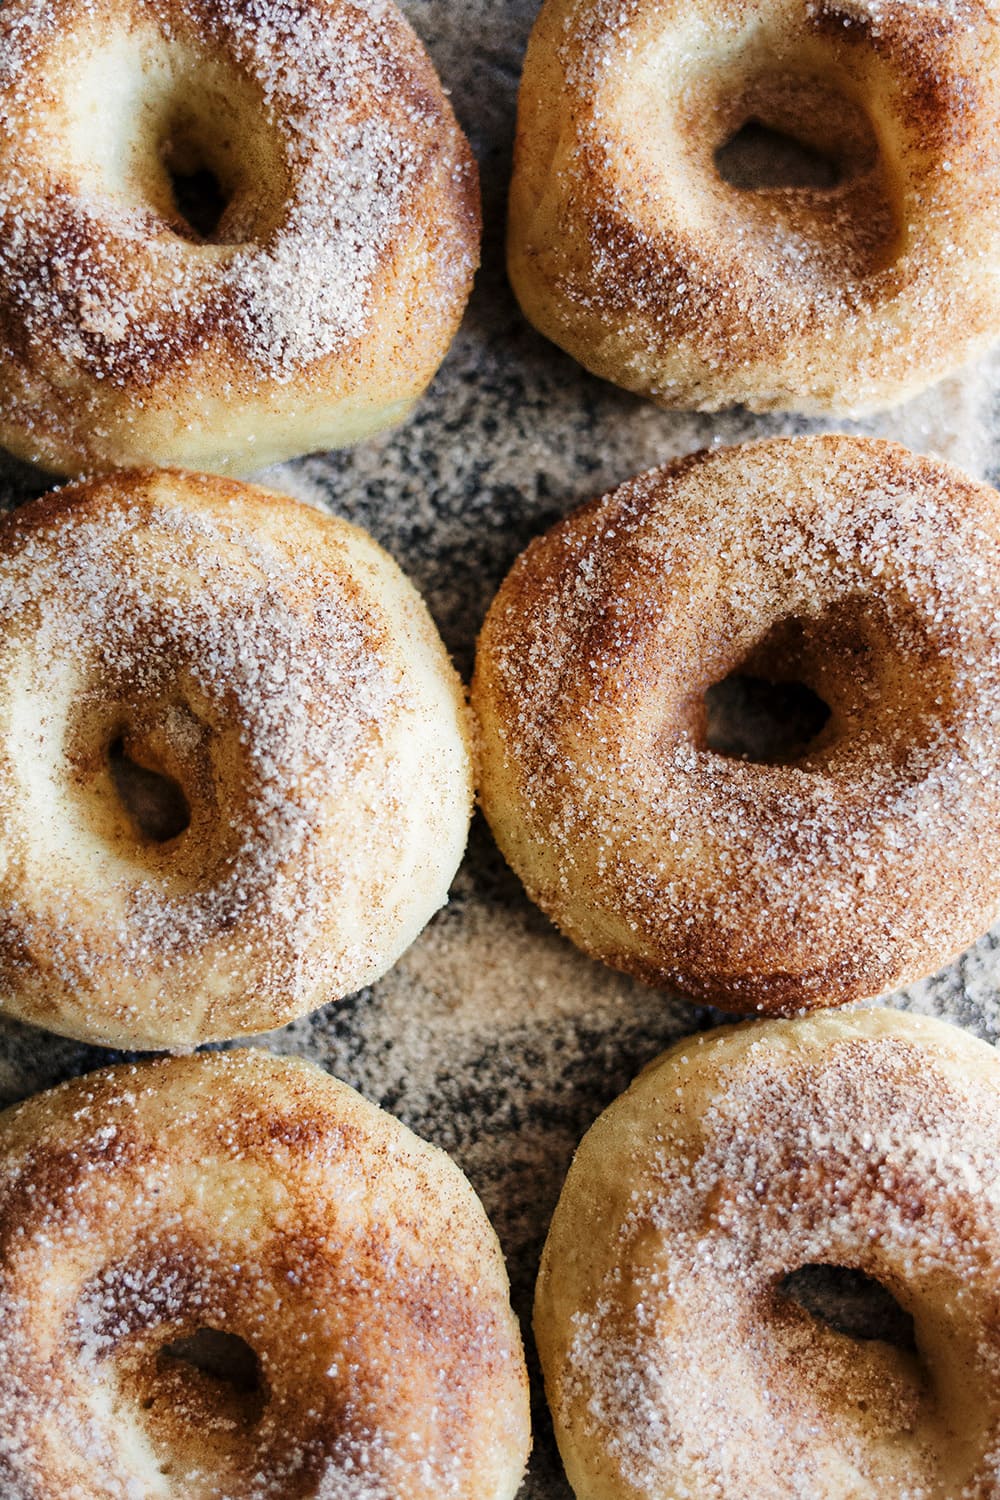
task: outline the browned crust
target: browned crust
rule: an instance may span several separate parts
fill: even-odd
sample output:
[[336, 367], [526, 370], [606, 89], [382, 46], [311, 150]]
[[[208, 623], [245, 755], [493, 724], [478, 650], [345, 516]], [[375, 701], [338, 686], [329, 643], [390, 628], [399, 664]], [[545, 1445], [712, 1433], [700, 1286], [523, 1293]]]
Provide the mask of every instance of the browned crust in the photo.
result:
[[[480, 636], [472, 696], [479, 723], [480, 799], [502, 850], [537, 902], [583, 950], [617, 968], [729, 1009], [781, 1013], [875, 995], [934, 971], [991, 925], [1000, 901], [990, 830], [1000, 829], [996, 724], [1000, 689], [1000, 514], [993, 490], [891, 444], [826, 437], [775, 441], [698, 454], [640, 477], [570, 516], [528, 547], [500, 589]], [[800, 762], [771, 766], [726, 759], [706, 749], [703, 693], [744, 664], [783, 621], [805, 621], [805, 657], [767, 665], [779, 678], [804, 676], [832, 708], [831, 727]]]
[[[478, 258], [480, 215], [476, 164], [430, 61], [406, 20], [387, 2], [369, 11], [339, 0], [262, 8], [160, 0], [104, 0], [98, 9], [73, 3], [51, 27], [40, 0], [15, 0], [0, 16], [0, 50], [12, 53], [0, 78], [0, 117], [8, 143], [0, 156], [0, 442], [63, 473], [184, 457], [175, 444], [186, 425], [200, 430], [218, 403], [223, 446], [227, 413], [257, 408], [259, 452], [302, 405], [315, 410], [318, 436], [341, 408], [394, 407], [417, 398], [440, 362], [461, 318]], [[99, 197], [58, 138], [62, 93], [89, 55], [133, 30], [223, 69], [239, 80], [260, 127], [273, 140], [275, 180], [261, 187], [273, 223], [210, 256], [186, 243], [156, 204], [130, 203], [116, 185]], [[342, 232], [349, 249], [336, 250], [338, 216], [363, 193], [337, 187], [350, 149], [371, 154], [362, 163], [366, 204]], [[285, 72], [309, 74], [313, 61], [300, 34], [325, 50], [307, 85], [288, 85]], [[47, 109], [57, 123], [36, 145], [30, 130]], [[303, 283], [311, 287], [306, 312], [298, 307]], [[342, 56], [342, 78], [329, 59]], [[285, 69], [282, 48], [296, 54]], [[254, 468], [253, 451], [238, 463]]]
[[[0, 1296], [6, 1333], [0, 1356], [0, 1410], [5, 1415], [0, 1475], [17, 1500], [66, 1500], [85, 1491], [120, 1500], [142, 1488], [189, 1500], [282, 1500], [328, 1490], [351, 1500], [442, 1500], [511, 1500], [528, 1453], [527, 1382], [500, 1251], [481, 1206], [457, 1167], [350, 1090], [302, 1062], [243, 1051], [118, 1068], [77, 1080], [4, 1115], [0, 1123]], [[162, 1347], [204, 1325], [244, 1338], [257, 1357], [265, 1384], [256, 1405], [161, 1364]]]
[[[713, 75], [713, 42], [689, 32], [702, 13], [634, 0], [547, 0], [535, 25], [522, 82], [509, 229], [509, 266], [515, 289], [530, 320], [597, 374], [669, 405], [713, 409], [740, 401], [755, 409], [860, 410], [892, 403], [956, 368], [993, 339], [1000, 316], [997, 222], [1000, 28], [994, 8], [981, 4], [814, 6], [795, 0], [769, 5], [733, 0], [711, 13], [719, 38]], [[749, 116], [827, 148], [838, 129], [822, 122], [855, 109], [879, 138], [875, 159], [829, 190], [739, 192], [718, 178], [711, 155]]]

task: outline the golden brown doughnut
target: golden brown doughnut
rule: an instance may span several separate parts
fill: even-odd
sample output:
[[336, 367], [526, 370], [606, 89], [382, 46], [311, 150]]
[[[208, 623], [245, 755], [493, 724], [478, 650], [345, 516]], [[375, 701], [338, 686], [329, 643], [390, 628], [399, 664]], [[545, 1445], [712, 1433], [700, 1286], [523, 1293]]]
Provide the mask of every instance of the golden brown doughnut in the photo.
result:
[[[578, 1150], [550, 1229], [537, 1288], [535, 1329], [560, 1450], [578, 1500], [937, 1500], [987, 1500], [1000, 1492], [1000, 1168], [1000, 1067], [992, 1048], [945, 1023], [884, 1010], [728, 1028], [683, 1040], [651, 1065], [593, 1126]], [[784, 1294], [783, 1279], [804, 1266], [852, 1267], [883, 1285], [912, 1318], [916, 1352], [878, 1338], [853, 1339]]]
[[[998, 337], [1000, 313], [1000, 12], [989, 0], [703, 0], [545, 0], [531, 38], [522, 81], [509, 227], [509, 270], [528, 319], [594, 373], [669, 406], [714, 410], [740, 401], [753, 410], [860, 411], [898, 402], [959, 366]], [[714, 155], [749, 122], [790, 135], [829, 160], [831, 186], [764, 185], [750, 192], [723, 178]]]
[[512, 1500], [528, 1449], [527, 1379], [499, 1245], [472, 1187], [446, 1155], [308, 1062], [241, 1050], [111, 1069], [67, 1083], [0, 1116], [0, 1489], [6, 1500], [469, 1500]]
[[66, 0], [11, 0], [0, 9], [0, 444], [60, 474], [152, 463], [242, 473], [297, 453], [346, 444], [404, 418], [442, 360], [463, 313], [478, 256], [479, 206], [475, 164], [428, 57], [390, 0]]
[[[874, 995], [933, 972], [992, 925], [1000, 901], [1000, 499], [951, 467], [883, 442], [826, 436], [772, 441], [698, 454], [638, 477], [557, 524], [518, 559], [490, 609], [479, 643], [472, 701], [480, 724], [480, 799], [501, 848], [533, 898], [582, 949], [619, 969], [736, 1011], [784, 1012]], [[805, 684], [829, 707], [829, 719], [817, 736], [786, 761], [754, 762], [710, 749], [706, 693], [734, 676]]]
[[[426, 609], [395, 563], [362, 531], [301, 504], [233, 481], [170, 472], [138, 472], [70, 486], [5, 517], [0, 531], [0, 1003], [9, 1013], [60, 1033], [124, 1047], [175, 1047], [272, 1028], [368, 983], [389, 968], [443, 901], [464, 849], [471, 809], [472, 779], [463, 691]], [[139, 794], [151, 779], [167, 805], [165, 826], [150, 828]]]

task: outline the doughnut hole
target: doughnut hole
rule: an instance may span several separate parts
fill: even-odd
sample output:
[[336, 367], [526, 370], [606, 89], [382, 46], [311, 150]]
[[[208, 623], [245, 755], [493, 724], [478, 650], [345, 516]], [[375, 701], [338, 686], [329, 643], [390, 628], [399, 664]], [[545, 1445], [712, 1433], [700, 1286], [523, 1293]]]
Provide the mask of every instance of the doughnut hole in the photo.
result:
[[265, 238], [282, 220], [291, 193], [285, 147], [256, 85], [233, 69], [178, 42], [170, 43], [139, 28], [133, 34], [111, 37], [85, 54], [74, 67], [61, 107], [64, 156], [77, 186], [115, 200], [122, 208], [161, 220], [163, 232], [195, 246], [236, 246]]
[[[123, 878], [128, 885], [153, 879], [161, 891], [178, 895], [199, 888], [234, 856], [245, 833], [247, 813], [242, 800], [250, 781], [245, 751], [235, 729], [220, 722], [218, 710], [186, 680], [165, 683], [145, 697], [125, 683], [101, 683], [71, 700], [60, 731], [57, 724], [43, 755], [52, 768], [48, 795], [65, 830], [63, 842], [68, 855], [86, 866], [88, 887], [109, 888]], [[107, 700], [100, 697], [101, 686], [108, 690]]]
[[842, 182], [845, 174], [839, 162], [825, 151], [807, 145], [793, 135], [771, 128], [750, 117], [714, 154], [715, 166], [722, 180], [732, 186], [745, 191], [765, 190], [769, 188], [834, 188]]
[[712, 164], [716, 179], [745, 225], [754, 235], [774, 244], [776, 234], [807, 242], [815, 253], [838, 259], [844, 273], [857, 277], [870, 276], [893, 262], [901, 245], [898, 199], [874, 124], [866, 109], [851, 95], [815, 75], [763, 73], [728, 98], [716, 101]]
[[761, 1317], [774, 1339], [772, 1375], [776, 1389], [799, 1378], [803, 1358], [816, 1372], [811, 1395], [818, 1421], [828, 1409], [841, 1412], [841, 1420], [867, 1431], [912, 1431], [921, 1426], [934, 1429], [942, 1418], [937, 1385], [919, 1347], [915, 1319], [886, 1283], [867, 1271], [832, 1262], [809, 1262], [762, 1289]]
[[195, 714], [183, 699], [168, 695], [150, 702], [102, 706], [96, 714], [83, 714], [69, 755], [83, 781], [81, 788], [90, 804], [92, 826], [112, 847], [130, 851], [141, 861], [169, 852], [189, 831], [194, 814], [200, 824], [213, 813], [212, 728]]
[[[915, 661], [921, 661], [926, 671], [936, 670], [918, 621], [875, 599], [854, 595], [836, 601], [814, 614], [797, 614], [777, 620], [750, 649], [739, 654], [705, 691], [694, 736], [701, 748], [727, 758], [774, 766], [792, 765], [807, 771], [827, 765], [831, 756], [849, 748], [882, 741], [885, 755], [913, 753], [935, 733], [935, 721], [924, 723], [914, 714], [912, 686]], [[937, 664], [941, 692], [946, 702], [951, 690], [950, 674]]]
[[806, 685], [799, 682], [771, 682], [764, 678], [736, 672], [708, 689], [704, 699], [707, 717], [706, 740], [707, 748], [727, 757], [769, 764], [786, 764], [800, 759], [816, 741], [830, 717], [830, 706]]
[[[141, 1224], [134, 1224], [130, 1243], [121, 1234], [115, 1252], [80, 1288], [72, 1313], [71, 1343], [78, 1343], [85, 1361], [92, 1361], [93, 1384], [113, 1406], [116, 1430], [143, 1477], [163, 1477], [163, 1495], [184, 1495], [185, 1500], [208, 1500], [222, 1493], [244, 1493], [243, 1475], [261, 1464], [268, 1447], [267, 1426], [281, 1406], [281, 1378], [272, 1371], [275, 1342], [269, 1326], [274, 1309], [267, 1283], [241, 1286], [242, 1262], [232, 1243], [191, 1239], [175, 1217], [171, 1231], [148, 1239]], [[210, 1159], [199, 1200], [219, 1214], [254, 1199], [254, 1179], [216, 1181]], [[169, 1212], [171, 1188], [159, 1186], [153, 1211]], [[148, 1494], [161, 1494], [151, 1483]]]
[[876, 1279], [856, 1268], [811, 1262], [787, 1274], [777, 1283], [776, 1292], [837, 1332], [860, 1341], [878, 1340], [916, 1356], [917, 1348], [913, 1317], [899, 1302], [891, 1290]]
[[164, 1343], [145, 1366], [138, 1389], [139, 1408], [144, 1414], [144, 1424], [161, 1461], [162, 1472], [185, 1463], [184, 1450], [193, 1444], [199, 1459], [203, 1460], [206, 1443], [218, 1450], [221, 1461], [231, 1449], [234, 1457], [242, 1439], [260, 1420], [270, 1396], [258, 1355], [242, 1337], [220, 1328], [201, 1326]]
[[879, 160], [879, 142], [867, 113], [855, 102], [816, 78], [777, 77], [756, 79], [724, 112], [739, 117], [739, 123], [714, 150], [715, 169], [724, 182], [744, 192], [831, 190], [872, 173]]
[[235, 195], [233, 189], [224, 185], [211, 162], [218, 153], [211, 151], [210, 137], [181, 120], [173, 125], [161, 148], [161, 159], [168, 175], [174, 205], [180, 220], [178, 232], [183, 237], [208, 241], [217, 235], [226, 212]]
[[[237, 1474], [246, 1460], [247, 1449], [272, 1397], [258, 1354], [242, 1336], [210, 1324], [194, 1325], [165, 1337], [155, 1328], [141, 1338], [140, 1348], [124, 1355], [121, 1372], [137, 1427], [153, 1451], [161, 1475], [178, 1479], [214, 1473], [218, 1477]], [[200, 1495], [203, 1487], [195, 1482], [193, 1492]]]
[[[651, 209], [663, 200], [679, 209], [671, 235], [681, 234], [691, 271], [804, 284], [813, 275], [824, 285], [865, 280], [893, 264], [903, 248], [903, 189], [893, 131], [868, 105], [886, 82], [877, 59], [868, 64], [872, 76], [862, 75], [831, 46], [814, 38], [757, 34], [735, 39], [728, 54], [709, 44], [693, 21], [689, 33], [673, 48], [653, 44], [635, 65], [634, 92], [608, 102], [621, 139], [629, 141], [619, 187], [628, 216], [656, 235], [663, 213]], [[712, 52], [712, 71], [704, 71], [705, 51]], [[643, 132], [635, 132], [634, 119], [643, 118]]]
[[190, 808], [180, 785], [173, 778], [132, 759], [125, 750], [125, 736], [121, 735], [109, 746], [108, 757], [111, 776], [119, 799], [141, 837], [161, 843], [179, 836], [190, 824]]
[[277, 222], [285, 208], [284, 197], [273, 194], [273, 185], [284, 180], [279, 143], [263, 128], [264, 112], [248, 98], [242, 99], [221, 81], [190, 84], [184, 80], [157, 101], [135, 164], [151, 198], [177, 236], [195, 243], [238, 244], [262, 238]]

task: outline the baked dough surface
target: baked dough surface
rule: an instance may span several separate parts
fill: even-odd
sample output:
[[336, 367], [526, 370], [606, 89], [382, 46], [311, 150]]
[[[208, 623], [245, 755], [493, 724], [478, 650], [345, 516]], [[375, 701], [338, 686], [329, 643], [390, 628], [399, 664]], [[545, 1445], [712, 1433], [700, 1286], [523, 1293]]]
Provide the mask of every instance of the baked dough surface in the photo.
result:
[[118, 1067], [76, 1080], [0, 1115], [0, 1488], [6, 1500], [410, 1500], [513, 1500], [528, 1450], [527, 1379], [499, 1245], [473, 1189], [446, 1155], [310, 1063], [243, 1049]]
[[[706, 451], [639, 476], [559, 522], [520, 555], [491, 606], [478, 646], [472, 701], [479, 723], [480, 798], [501, 849], [534, 900], [586, 953], [646, 980], [734, 1011], [785, 1012], [869, 997], [932, 973], [988, 929], [1000, 906], [1000, 879], [993, 847], [1000, 827], [1000, 508], [996, 492], [947, 466], [883, 442], [825, 435]], [[787, 761], [751, 761], [710, 748], [706, 694], [740, 675], [809, 686], [830, 710], [828, 722], [803, 751]]]
[[[578, 1150], [549, 1233], [537, 1288], [535, 1329], [561, 1453], [578, 1500], [885, 1500], [889, 1497], [986, 1500], [1000, 1489], [1000, 1347], [996, 1316], [1000, 1243], [1000, 1065], [991, 1047], [940, 1021], [876, 1010], [722, 1029], [687, 1038], [650, 1065], [589, 1131]], [[855, 1268], [885, 1286], [913, 1319], [916, 1350], [878, 1338], [853, 1338], [782, 1293], [784, 1276], [807, 1265]]]
[[[42, 0], [12, 0], [0, 10], [0, 442], [21, 457], [67, 475], [146, 464], [245, 474], [291, 455], [344, 445], [405, 418], [442, 360], [464, 311], [478, 257], [480, 222], [476, 166], [432, 65], [408, 24], [389, 0], [260, 0], [68, 0], [54, 8]], [[223, 213], [201, 233], [182, 209], [200, 176], [214, 178]]]
[[[465, 847], [472, 802], [472, 775], [464, 692], [426, 608], [396, 564], [363, 531], [290, 499], [223, 478], [148, 470], [65, 487], [3, 519], [0, 538], [0, 1002], [7, 1013], [70, 1036], [125, 1047], [179, 1047], [267, 1030], [359, 989], [388, 969], [444, 901]], [[188, 818], [151, 835], [122, 777], [139, 767], [180, 796]]]
[[[509, 222], [509, 272], [528, 319], [594, 373], [669, 406], [710, 410], [742, 402], [753, 411], [860, 412], [901, 402], [995, 342], [1000, 320], [1000, 17], [992, 0], [845, 0], [546, 0], [531, 36], [521, 86]], [[831, 185], [738, 187], [718, 170], [715, 156], [747, 122], [782, 132], [829, 161]]]

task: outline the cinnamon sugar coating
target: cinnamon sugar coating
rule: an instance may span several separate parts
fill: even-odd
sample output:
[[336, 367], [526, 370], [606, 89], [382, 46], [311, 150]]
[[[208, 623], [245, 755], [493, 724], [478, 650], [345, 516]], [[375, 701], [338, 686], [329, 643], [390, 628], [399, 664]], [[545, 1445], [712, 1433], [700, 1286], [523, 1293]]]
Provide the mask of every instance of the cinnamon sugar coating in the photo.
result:
[[[1000, 502], [994, 491], [951, 468], [884, 442], [826, 436], [772, 441], [701, 453], [636, 478], [560, 522], [521, 554], [490, 609], [478, 646], [472, 701], [480, 727], [480, 798], [499, 845], [535, 902], [587, 953], [646, 980], [731, 1010], [783, 1013], [875, 995], [933, 972], [990, 927], [1000, 908], [1000, 873], [994, 851], [1000, 831]], [[706, 692], [734, 675], [807, 684], [831, 710], [821, 732], [789, 760], [755, 761], [709, 749]]]
[[[73, 1081], [0, 1115], [0, 1491], [9, 1500], [356, 1500], [512, 1500], [529, 1447], [527, 1380], [500, 1247], [472, 1187], [446, 1155], [310, 1063], [246, 1050], [114, 1068]], [[205, 1330], [249, 1345], [236, 1369], [183, 1357]]]
[[[364, 532], [292, 500], [228, 480], [150, 470], [69, 486], [4, 518], [0, 538], [0, 1000], [9, 1013], [63, 1034], [124, 1047], [174, 1047], [269, 1029], [361, 987], [387, 970], [443, 902], [464, 848], [471, 808], [471, 768], [463, 690], [424, 605], [393, 561]], [[180, 790], [188, 823], [152, 832], [116, 778], [128, 762]]]
[[[685, 1039], [649, 1066], [589, 1131], [578, 1150], [550, 1229], [537, 1286], [535, 1329], [560, 1448], [578, 1500], [986, 1500], [1000, 1492], [1000, 1169], [1000, 1065], [991, 1047], [946, 1024], [889, 1010], [731, 1027]], [[782, 1293], [784, 1276], [804, 1266], [853, 1267], [885, 1286], [913, 1320], [916, 1350], [877, 1337], [853, 1339]]]
[[[403, 419], [438, 367], [461, 319], [478, 257], [480, 222], [476, 165], [429, 59], [391, 0], [71, 0], [12, 0], [0, 10], [0, 442], [18, 455], [64, 475], [149, 463], [239, 473], [303, 452], [339, 446]], [[188, 208], [188, 194], [206, 191], [214, 178], [214, 213]]]
[[[509, 271], [522, 307], [533, 324], [598, 375], [669, 406], [711, 410], [741, 402], [754, 411], [859, 412], [897, 403], [957, 368], [996, 339], [1000, 318], [1000, 17], [995, 0], [735, 0], [695, 6], [670, 0], [545, 0], [531, 39], [522, 80], [509, 229]], [[829, 161], [830, 185], [735, 185], [719, 172], [714, 156], [749, 121], [789, 135]]]

